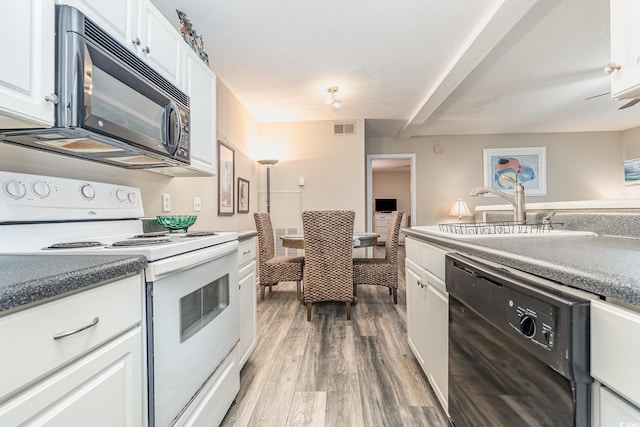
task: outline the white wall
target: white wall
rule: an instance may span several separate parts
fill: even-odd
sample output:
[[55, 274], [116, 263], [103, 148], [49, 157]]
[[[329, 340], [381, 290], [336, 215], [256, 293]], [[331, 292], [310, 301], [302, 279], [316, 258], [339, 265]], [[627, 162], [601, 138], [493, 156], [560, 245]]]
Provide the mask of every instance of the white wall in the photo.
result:
[[[471, 188], [483, 185], [483, 148], [529, 147], [547, 146], [547, 196], [541, 197], [526, 196], [528, 202], [613, 199], [629, 197], [624, 187], [622, 155], [622, 132], [594, 132], [590, 133], [564, 133], [442, 136], [403, 139], [383, 138], [366, 138], [366, 154], [417, 153], [416, 225], [425, 225], [452, 220], [446, 215], [457, 197], [464, 199], [472, 210], [477, 205], [492, 205], [502, 203], [500, 199], [467, 196]], [[434, 153], [433, 147], [438, 144], [444, 149], [441, 154]]]
[[255, 229], [252, 212], [257, 211], [258, 168], [255, 162], [246, 154], [258, 145], [259, 126], [255, 120], [219, 80], [218, 82], [217, 111], [217, 131], [218, 137], [234, 147], [236, 156], [236, 175], [250, 180], [250, 213], [224, 217], [217, 216], [217, 177], [179, 177], [173, 178], [155, 173], [141, 170], [129, 170], [3, 143], [0, 143], [0, 170], [106, 182], [134, 186], [141, 188], [146, 217], [152, 217], [162, 214], [161, 193], [170, 193], [172, 200], [172, 214], [192, 214], [193, 196], [199, 196], [202, 200], [202, 211], [197, 213], [198, 219], [192, 230], [236, 230]]
[[[271, 193], [287, 193], [298, 195], [301, 201], [301, 210], [320, 210], [333, 209], [352, 210], [356, 212], [355, 229], [365, 230], [365, 165], [364, 142], [364, 122], [360, 119], [356, 124], [356, 135], [340, 136], [332, 136], [333, 122], [329, 121], [270, 123], [262, 123], [260, 127], [261, 148], [255, 155], [254, 159], [278, 159], [279, 163], [271, 168]], [[266, 168], [261, 166], [260, 179], [260, 191], [266, 192]], [[272, 216], [275, 217], [280, 206], [275, 206], [275, 195], [272, 201]], [[302, 188], [298, 184], [299, 177], [304, 177], [305, 184]]]

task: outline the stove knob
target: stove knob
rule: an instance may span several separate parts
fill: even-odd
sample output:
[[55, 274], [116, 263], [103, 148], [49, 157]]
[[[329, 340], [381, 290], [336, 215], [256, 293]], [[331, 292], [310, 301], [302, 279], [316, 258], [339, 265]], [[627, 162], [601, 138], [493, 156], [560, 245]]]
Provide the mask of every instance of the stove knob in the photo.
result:
[[124, 202], [126, 199], [126, 193], [124, 190], [120, 189], [119, 188], [116, 192], [116, 197], [119, 202]]
[[4, 185], [4, 190], [6, 194], [10, 197], [14, 199], [20, 199], [24, 197], [26, 193], [26, 189], [24, 185], [20, 181], [12, 180]]
[[84, 199], [89, 200], [93, 200], [95, 196], [95, 189], [89, 184], [85, 184], [81, 186], [81, 194]]
[[521, 316], [520, 325], [520, 329], [523, 335], [528, 338], [532, 338], [536, 332], [536, 323], [534, 318], [528, 315]]
[[49, 196], [51, 191], [49, 184], [47, 182], [40, 180], [38, 180], [32, 184], [32, 190], [35, 195], [40, 198], [45, 198]]
[[130, 203], [134, 204], [136, 203], [138, 199], [137, 194], [136, 192], [129, 192], [128, 195], [128, 199]]

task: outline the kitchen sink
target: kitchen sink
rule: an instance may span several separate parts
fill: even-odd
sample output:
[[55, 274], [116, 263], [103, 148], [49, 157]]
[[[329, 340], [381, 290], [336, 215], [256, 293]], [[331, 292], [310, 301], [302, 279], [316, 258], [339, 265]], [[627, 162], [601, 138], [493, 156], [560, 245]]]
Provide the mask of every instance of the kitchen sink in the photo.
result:
[[415, 231], [438, 236], [466, 240], [472, 240], [494, 238], [504, 239], [525, 238], [561, 238], [597, 236], [594, 232], [586, 231], [551, 229], [536, 226], [532, 227], [519, 225], [506, 227], [504, 225], [498, 226], [494, 224], [484, 223], [479, 224], [446, 224], [431, 226], [418, 226], [410, 228]]

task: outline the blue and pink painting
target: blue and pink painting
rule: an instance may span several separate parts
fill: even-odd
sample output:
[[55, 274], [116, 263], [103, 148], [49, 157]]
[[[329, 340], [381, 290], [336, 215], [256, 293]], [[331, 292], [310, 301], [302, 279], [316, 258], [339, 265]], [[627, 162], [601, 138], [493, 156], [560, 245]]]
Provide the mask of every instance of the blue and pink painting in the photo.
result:
[[524, 189], [539, 189], [538, 177], [539, 165], [539, 155], [515, 155], [513, 156], [491, 156], [490, 161], [491, 169], [493, 172], [491, 187], [495, 189], [505, 189], [512, 188], [516, 180], [524, 185]]

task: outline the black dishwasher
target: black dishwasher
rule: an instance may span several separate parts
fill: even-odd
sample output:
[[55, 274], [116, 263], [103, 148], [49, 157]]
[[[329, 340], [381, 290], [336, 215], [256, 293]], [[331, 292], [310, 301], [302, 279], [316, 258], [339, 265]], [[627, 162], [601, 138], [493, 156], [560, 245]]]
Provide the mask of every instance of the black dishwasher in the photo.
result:
[[522, 272], [457, 254], [448, 254], [446, 264], [446, 284], [449, 295], [449, 384], [448, 403], [450, 423], [456, 427], [478, 426], [566, 426], [585, 427], [590, 426], [591, 379], [589, 373], [589, 314], [590, 300], [596, 296], [577, 290]]

